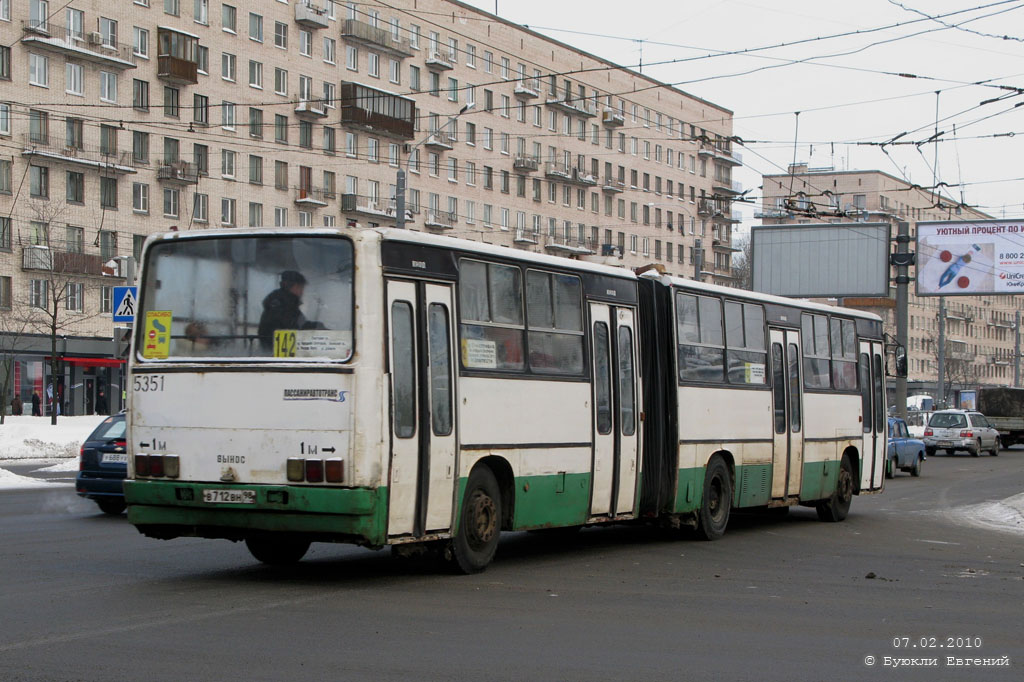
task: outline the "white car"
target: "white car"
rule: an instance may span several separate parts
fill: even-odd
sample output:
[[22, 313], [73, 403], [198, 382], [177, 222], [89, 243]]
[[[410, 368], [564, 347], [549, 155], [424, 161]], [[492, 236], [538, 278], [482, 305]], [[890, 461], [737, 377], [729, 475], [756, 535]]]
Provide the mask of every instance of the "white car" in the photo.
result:
[[987, 451], [993, 456], [997, 456], [1001, 447], [998, 432], [980, 412], [956, 409], [936, 411], [931, 416], [922, 436], [928, 456], [944, 449], [948, 454], [952, 454], [957, 450], [966, 450], [972, 456], [977, 456], [983, 451]]

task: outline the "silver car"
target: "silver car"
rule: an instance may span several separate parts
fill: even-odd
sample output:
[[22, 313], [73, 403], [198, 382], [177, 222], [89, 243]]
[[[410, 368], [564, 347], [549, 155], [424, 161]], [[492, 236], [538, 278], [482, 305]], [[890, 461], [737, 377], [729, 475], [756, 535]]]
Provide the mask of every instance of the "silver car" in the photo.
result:
[[944, 450], [951, 455], [957, 450], [966, 450], [972, 456], [977, 456], [983, 451], [987, 451], [993, 456], [998, 456], [1001, 445], [998, 432], [980, 412], [957, 409], [936, 411], [931, 416], [922, 438], [928, 455], [933, 455], [937, 451]]

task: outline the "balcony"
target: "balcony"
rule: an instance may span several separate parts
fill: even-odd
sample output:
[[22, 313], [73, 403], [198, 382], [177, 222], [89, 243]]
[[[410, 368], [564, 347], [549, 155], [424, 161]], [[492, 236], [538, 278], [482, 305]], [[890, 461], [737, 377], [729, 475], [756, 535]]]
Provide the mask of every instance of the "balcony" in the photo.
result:
[[169, 83], [186, 85], [198, 83], [198, 57], [199, 39], [197, 35], [188, 33], [180, 30], [161, 26], [158, 30], [158, 42], [157, 77]]
[[698, 199], [698, 215], [708, 217], [713, 216], [716, 209], [714, 202], [709, 199]]
[[446, 211], [427, 210], [424, 225], [429, 228], [440, 230], [449, 230], [454, 228], [457, 217], [454, 213]]
[[593, 108], [591, 100], [587, 99], [574, 99], [567, 96], [566, 98], [550, 97], [546, 100], [545, 104], [563, 112], [588, 117], [595, 117], [596, 113]]
[[327, 10], [311, 3], [306, 0], [300, 0], [295, 7], [295, 19], [296, 23], [305, 28], [314, 29], [328, 28], [329, 24], [329, 20]]
[[734, 181], [730, 179], [723, 179], [715, 178], [712, 183], [712, 188], [713, 192], [720, 195], [733, 196], [739, 195], [743, 193], [742, 184], [738, 181]]
[[540, 93], [538, 88], [525, 81], [518, 81], [515, 86], [514, 91], [514, 96], [524, 99], [533, 99], [539, 97]]
[[171, 184], [182, 185], [193, 185], [198, 184], [199, 173], [197, 168], [194, 164], [182, 161], [159, 165], [157, 172], [157, 179]]
[[[393, 199], [386, 202], [373, 201], [356, 194], [341, 194], [341, 210], [345, 213], [353, 213], [380, 220], [394, 221], [396, 216], [396, 204]], [[411, 223], [417, 210], [406, 208], [406, 224]]]
[[718, 145], [708, 142], [702, 142], [697, 155], [707, 158], [711, 158], [719, 162], [734, 166], [742, 165], [742, 159], [741, 155], [732, 151], [731, 148], [723, 145]]
[[435, 52], [430, 53], [425, 63], [427, 68], [444, 71], [454, 69], [454, 56], [435, 51]]
[[625, 191], [625, 184], [624, 180], [620, 180], [608, 177], [606, 177], [602, 185], [602, 191], [612, 193], [620, 193]]
[[526, 246], [527, 245], [536, 245], [540, 236], [539, 233], [521, 228], [517, 228], [514, 238], [514, 243]]
[[571, 180], [576, 183], [586, 186], [595, 186], [599, 183], [597, 177], [579, 168], [574, 168], [571, 172]]
[[395, 37], [389, 30], [378, 28], [359, 20], [349, 19], [342, 22], [341, 37], [348, 41], [362, 44], [375, 49], [382, 50], [393, 56], [401, 58], [412, 56], [413, 52], [407, 40]]
[[1005, 320], [998, 317], [993, 316], [988, 323], [989, 326], [993, 326], [999, 328], [1005, 329], [1012, 330], [1016, 328], [1016, 323], [1011, 320]]
[[623, 126], [625, 122], [625, 116], [614, 109], [604, 109], [602, 116], [602, 121], [605, 126], [610, 127], [616, 127]]
[[425, 146], [431, 149], [438, 150], [452, 150], [455, 141], [454, 136], [449, 132], [441, 130], [431, 133], [424, 143]]
[[22, 156], [35, 157], [101, 171], [110, 171], [121, 174], [136, 173], [135, 162], [131, 152], [110, 152], [106, 150], [89, 149], [56, 144], [55, 135], [44, 138], [34, 138], [29, 134], [21, 136]]
[[389, 135], [405, 139], [412, 139], [415, 134], [416, 104], [414, 100], [389, 93], [354, 82], [342, 82], [340, 92], [340, 112], [342, 125], [360, 128], [380, 134]]
[[158, 68], [157, 77], [169, 83], [183, 85], [194, 84], [198, 83], [198, 72], [197, 63], [189, 60], [183, 59], [168, 55], [162, 55], [158, 57]]
[[296, 190], [295, 204], [300, 207], [323, 207], [328, 205], [328, 194], [325, 189], [317, 188], [305, 188], [301, 187]]
[[570, 169], [567, 164], [556, 161], [548, 161], [545, 165], [545, 175], [546, 177], [569, 181], [572, 179]]
[[792, 217], [792, 214], [787, 210], [779, 208], [772, 208], [768, 209], [764, 209], [754, 212], [754, 218], [761, 219], [786, 219]]
[[300, 94], [294, 112], [298, 117], [316, 120], [327, 117], [326, 99], [311, 99], [303, 98]]
[[586, 239], [565, 238], [564, 236], [552, 236], [548, 235], [543, 237], [543, 248], [548, 252], [557, 255], [572, 257], [593, 255], [595, 251]]
[[30, 20], [22, 20], [23, 35], [21, 42], [30, 48], [43, 50], [86, 61], [110, 68], [121, 70], [136, 68], [136, 59], [131, 45], [104, 41], [104, 36], [97, 32], [82, 32], [49, 22], [42, 25]]
[[102, 276], [103, 261], [101, 255], [87, 254], [54, 249], [46, 246], [35, 245], [23, 247], [22, 270], [44, 271], [60, 274], [76, 274], [98, 276]]
[[538, 170], [540, 165], [540, 159], [538, 156], [526, 155], [518, 155], [514, 158], [513, 167], [516, 170], [532, 172]]

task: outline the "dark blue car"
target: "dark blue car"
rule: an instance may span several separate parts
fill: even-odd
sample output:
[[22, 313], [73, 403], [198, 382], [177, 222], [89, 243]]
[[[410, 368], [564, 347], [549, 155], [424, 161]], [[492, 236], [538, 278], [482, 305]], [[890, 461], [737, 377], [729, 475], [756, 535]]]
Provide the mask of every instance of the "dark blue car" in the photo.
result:
[[107, 418], [91, 433], [81, 447], [79, 470], [76, 479], [76, 491], [78, 495], [95, 501], [104, 513], [115, 515], [121, 514], [126, 508], [123, 492], [123, 483], [127, 473], [126, 428], [125, 415], [121, 413]]
[[903, 419], [889, 417], [888, 422], [888, 433], [887, 458], [885, 474], [887, 478], [892, 478], [897, 469], [909, 473], [915, 477], [920, 476], [922, 464], [925, 459], [926, 448], [924, 442], [911, 436]]

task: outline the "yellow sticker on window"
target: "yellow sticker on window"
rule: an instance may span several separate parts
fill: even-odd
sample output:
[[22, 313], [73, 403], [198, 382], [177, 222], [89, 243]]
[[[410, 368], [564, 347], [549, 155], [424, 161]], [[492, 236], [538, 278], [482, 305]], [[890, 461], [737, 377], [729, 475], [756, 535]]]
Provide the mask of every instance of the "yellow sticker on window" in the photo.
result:
[[170, 336], [172, 317], [172, 311], [146, 311], [145, 318], [143, 352], [143, 357], [149, 359], [165, 359], [169, 356]]
[[275, 330], [274, 335], [274, 357], [295, 357], [296, 353], [296, 330]]

